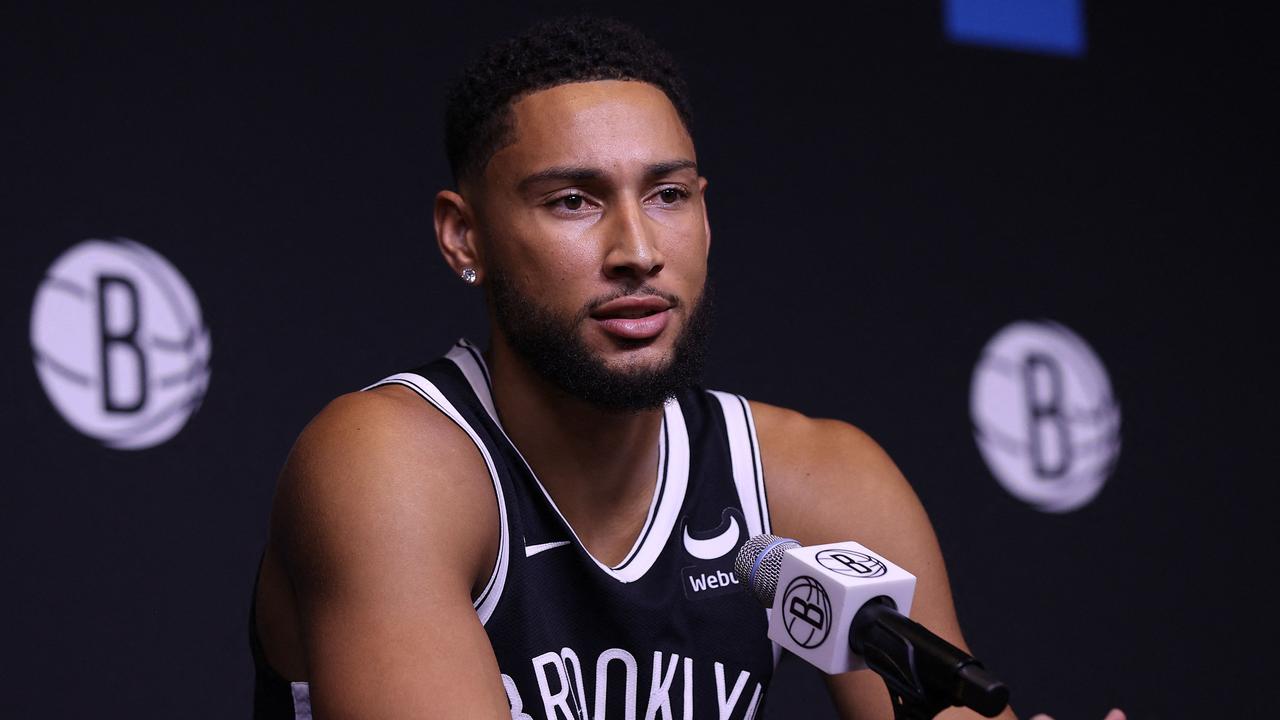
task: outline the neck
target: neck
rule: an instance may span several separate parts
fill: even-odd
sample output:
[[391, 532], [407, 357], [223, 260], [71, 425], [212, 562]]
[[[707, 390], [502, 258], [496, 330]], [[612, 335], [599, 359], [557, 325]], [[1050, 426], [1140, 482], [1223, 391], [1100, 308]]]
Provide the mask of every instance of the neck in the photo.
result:
[[504, 429], [582, 540], [597, 557], [608, 563], [625, 555], [643, 525], [654, 491], [658, 461], [658, 441], [663, 415], [662, 408], [633, 412], [607, 411], [569, 395], [531, 369], [495, 332], [488, 356], [493, 385], [494, 402]]

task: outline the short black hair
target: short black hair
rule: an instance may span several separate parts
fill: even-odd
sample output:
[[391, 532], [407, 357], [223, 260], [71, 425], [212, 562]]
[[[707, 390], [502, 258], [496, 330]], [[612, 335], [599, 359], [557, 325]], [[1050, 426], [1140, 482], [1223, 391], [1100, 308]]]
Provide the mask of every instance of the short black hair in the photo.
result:
[[513, 38], [489, 46], [453, 84], [448, 92], [445, 121], [446, 151], [455, 182], [478, 177], [493, 154], [511, 141], [511, 106], [525, 95], [564, 84], [602, 80], [627, 80], [651, 83], [666, 94], [692, 136], [691, 112], [686, 87], [671, 56], [638, 30], [617, 20], [586, 16], [541, 21]]

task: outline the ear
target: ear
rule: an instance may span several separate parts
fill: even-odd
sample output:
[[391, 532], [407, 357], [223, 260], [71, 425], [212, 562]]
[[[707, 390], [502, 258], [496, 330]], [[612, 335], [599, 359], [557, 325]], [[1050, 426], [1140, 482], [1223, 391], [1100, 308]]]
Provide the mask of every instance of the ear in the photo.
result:
[[461, 276], [465, 269], [470, 268], [477, 273], [477, 285], [483, 280], [484, 274], [483, 262], [476, 244], [476, 234], [474, 226], [474, 214], [466, 199], [456, 192], [444, 189], [436, 195], [434, 205], [434, 226], [439, 249], [446, 262], [452, 269], [456, 276]]

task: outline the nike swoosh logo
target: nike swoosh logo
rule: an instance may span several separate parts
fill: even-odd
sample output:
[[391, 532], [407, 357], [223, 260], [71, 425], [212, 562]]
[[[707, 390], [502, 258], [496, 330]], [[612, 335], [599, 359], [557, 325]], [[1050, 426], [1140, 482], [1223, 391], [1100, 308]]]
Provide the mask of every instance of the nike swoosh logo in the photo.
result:
[[542, 552], [562, 546], [569, 545], [571, 541], [558, 541], [546, 543], [525, 546], [526, 557], [531, 557]]
[[730, 515], [730, 523], [728, 528], [722, 533], [712, 538], [703, 540], [697, 540], [691, 537], [687, 525], [684, 529], [683, 541], [686, 551], [695, 558], [706, 560], [720, 558], [732, 551], [738, 542], [740, 531], [736, 518]]

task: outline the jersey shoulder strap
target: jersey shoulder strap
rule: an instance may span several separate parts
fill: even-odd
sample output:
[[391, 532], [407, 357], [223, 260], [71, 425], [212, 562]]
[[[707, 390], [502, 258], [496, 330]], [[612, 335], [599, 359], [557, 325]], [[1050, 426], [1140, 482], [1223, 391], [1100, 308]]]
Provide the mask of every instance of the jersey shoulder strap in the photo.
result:
[[721, 391], [710, 390], [706, 393], [714, 398], [723, 418], [734, 482], [747, 526], [748, 536], [772, 532], [757, 435], [749, 403], [742, 396]]
[[441, 366], [448, 362], [447, 357], [413, 372], [405, 372], [394, 374], [368, 386], [364, 390], [395, 384], [405, 387], [413, 391], [455, 423], [465, 432], [482, 455], [496, 496], [500, 529], [498, 554], [493, 571], [484, 589], [472, 602], [483, 625], [490, 618], [502, 594], [511, 556], [511, 537], [506, 494], [495, 460], [498, 450], [492, 446], [492, 440], [486, 441], [488, 435], [476, 416], [476, 408], [468, 406], [468, 397], [454, 388], [447, 396], [441, 386], [455, 385], [451, 378], [440, 376], [449, 369]]

